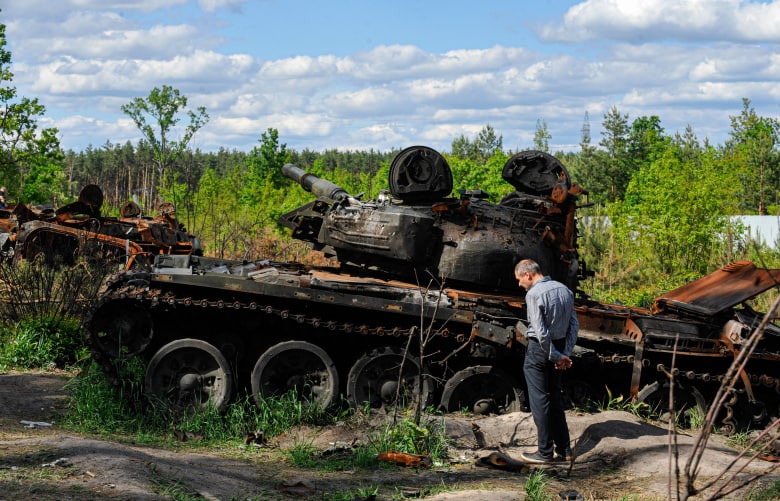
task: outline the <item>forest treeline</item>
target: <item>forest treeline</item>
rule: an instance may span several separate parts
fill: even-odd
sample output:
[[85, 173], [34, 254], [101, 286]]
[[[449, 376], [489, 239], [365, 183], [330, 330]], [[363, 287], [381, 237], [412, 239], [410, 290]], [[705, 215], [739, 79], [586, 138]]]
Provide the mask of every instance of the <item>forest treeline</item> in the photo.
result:
[[[581, 254], [597, 277], [582, 287], [597, 299], [645, 304], [658, 294], [737, 259], [751, 259], [773, 268], [778, 262], [774, 248], [751, 241], [746, 231], [728, 217], [737, 214], [776, 214], [780, 162], [777, 119], [757, 115], [747, 98], [731, 119], [728, 142], [718, 146], [698, 138], [691, 127], [680, 133], [667, 133], [658, 116], [631, 118], [614, 107], [603, 117], [601, 138], [596, 144], [589, 135], [588, 117], [584, 119], [579, 152], [553, 152], [567, 167], [573, 180], [589, 192], [580, 201]], [[252, 253], [283, 252], [286, 233], [275, 224], [281, 214], [311, 200], [313, 196], [281, 175], [281, 166], [289, 162], [344, 187], [349, 192], [371, 199], [388, 186], [388, 168], [397, 151], [296, 151], [288, 149], [273, 127], [262, 133], [255, 148], [248, 152], [222, 150], [215, 152], [188, 151], [170, 167], [172, 183], [161, 183], [156, 173], [153, 151], [144, 143], [105, 146], [65, 155], [69, 190], [92, 182], [104, 188], [111, 207], [136, 198], [150, 212], [156, 200], [174, 201], [185, 226], [201, 238], [209, 255], [239, 258], [258, 257]], [[502, 166], [516, 152], [503, 149], [503, 137], [488, 124], [476, 137], [454, 137], [450, 150], [442, 152], [453, 170], [455, 197], [461, 189], [483, 189], [496, 201], [513, 188], [501, 179]], [[549, 151], [550, 136], [543, 121], [539, 121], [531, 148]], [[259, 242], [275, 242], [270, 247]]]
[[[289, 162], [344, 187], [349, 193], [371, 199], [388, 186], [389, 165], [398, 151], [289, 150], [275, 127], [261, 132], [252, 151], [190, 149], [189, 140], [209, 120], [205, 108], [187, 111], [187, 98], [168, 86], [153, 89], [147, 98], [137, 98], [121, 108], [136, 123], [144, 138], [135, 143], [93, 145], [82, 151], [62, 151], [56, 129], [39, 129], [37, 121], [46, 111], [36, 99], [17, 96], [12, 80], [10, 52], [6, 50], [5, 26], [0, 26], [0, 98], [4, 105], [0, 138], [0, 183], [8, 187], [13, 202], [60, 206], [76, 199], [81, 188], [91, 183], [101, 187], [105, 195], [103, 213], [111, 216], [124, 202], [135, 200], [147, 215], [153, 215], [159, 202], [174, 202], [180, 223], [200, 238], [208, 255], [230, 258], [311, 259], [276, 223], [280, 215], [313, 199], [312, 195], [281, 174], [281, 167]], [[550, 152], [551, 136], [543, 119], [537, 121], [533, 144], [527, 147], [553, 153], [567, 168], [573, 180], [589, 192], [580, 199], [580, 253], [596, 276], [581, 287], [595, 299], [646, 305], [654, 296], [735, 260], [752, 259], [762, 266], [777, 267], [780, 260], [773, 245], [759, 245], [728, 216], [739, 214], [777, 214], [780, 183], [779, 125], [777, 118], [758, 115], [746, 97], [723, 127], [730, 130], [725, 144], [716, 145], [698, 138], [690, 125], [684, 131], [666, 132], [659, 116], [630, 117], [614, 105], [602, 118], [600, 139], [590, 137], [590, 117], [585, 113], [579, 151]], [[483, 189], [495, 201], [514, 189], [500, 178], [503, 165], [515, 152], [504, 148], [502, 135], [488, 124], [474, 137], [454, 137], [449, 151], [442, 151], [453, 172], [455, 197], [461, 189]], [[182, 115], [191, 120], [179, 140], [168, 139]], [[150, 108], [158, 112], [148, 124]]]

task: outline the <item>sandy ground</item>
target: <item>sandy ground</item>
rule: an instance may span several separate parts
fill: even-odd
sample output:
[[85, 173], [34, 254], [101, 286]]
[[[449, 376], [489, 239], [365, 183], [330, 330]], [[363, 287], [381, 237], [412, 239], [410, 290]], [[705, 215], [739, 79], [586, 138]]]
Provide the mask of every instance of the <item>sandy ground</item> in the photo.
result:
[[[55, 421], [67, 404], [66, 377], [58, 374], [0, 374], [0, 499], [112, 499], [145, 500], [170, 499], [180, 493], [195, 499], [321, 499], [328, 493], [378, 486], [381, 500], [404, 494], [413, 498], [448, 485], [452, 490], [425, 498], [440, 501], [524, 500], [524, 485], [533, 469], [524, 465], [513, 469], [511, 461], [523, 451], [534, 451], [535, 431], [529, 412], [479, 418], [447, 417], [446, 432], [452, 441], [451, 463], [422, 469], [400, 467], [380, 468], [375, 471], [344, 471], [330, 472], [293, 468], [285, 462], [280, 452], [297, 441], [306, 440], [323, 450], [336, 441], [350, 443], [367, 439], [367, 427], [348, 423], [318, 429], [304, 428], [274, 439], [265, 448], [227, 448], [205, 453], [188, 450], [166, 450], [134, 444], [118, 443], [62, 431]], [[585, 499], [666, 499], [669, 491], [670, 466], [667, 430], [641, 421], [626, 412], [609, 411], [596, 414], [571, 414], [568, 419], [575, 450], [575, 462], [543, 467], [552, 493], [574, 490]], [[722, 437], [714, 436], [699, 467], [697, 486], [721, 473], [737, 456]], [[692, 435], [678, 435], [682, 470], [694, 439]], [[765, 461], [749, 463], [741, 476], [764, 472], [778, 464]], [[501, 469], [490, 458], [509, 458], [510, 464]], [[763, 483], [779, 481], [780, 473], [777, 469]], [[748, 491], [741, 490], [726, 499], [743, 499]], [[53, 424], [30, 427], [21, 421]]]

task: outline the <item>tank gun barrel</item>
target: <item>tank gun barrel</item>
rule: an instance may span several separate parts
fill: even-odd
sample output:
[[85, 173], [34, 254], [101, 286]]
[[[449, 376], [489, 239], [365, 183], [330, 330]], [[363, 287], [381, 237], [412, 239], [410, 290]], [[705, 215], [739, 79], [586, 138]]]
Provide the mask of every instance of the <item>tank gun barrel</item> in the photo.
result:
[[303, 188], [319, 197], [325, 197], [334, 200], [341, 200], [350, 196], [342, 187], [341, 187], [325, 179], [320, 178], [314, 174], [308, 173], [302, 169], [292, 164], [288, 163], [283, 166], [282, 173], [287, 177], [299, 183]]

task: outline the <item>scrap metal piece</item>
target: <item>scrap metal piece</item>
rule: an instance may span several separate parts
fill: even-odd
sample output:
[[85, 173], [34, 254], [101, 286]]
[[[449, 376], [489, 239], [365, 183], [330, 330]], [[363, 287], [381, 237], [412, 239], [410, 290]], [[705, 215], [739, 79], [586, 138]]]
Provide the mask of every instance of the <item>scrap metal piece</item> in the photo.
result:
[[752, 298], [780, 284], [780, 269], [769, 269], [759, 268], [749, 261], [738, 261], [722, 268], [699, 279], [688, 283], [656, 298], [653, 308], [653, 313], [658, 314], [664, 312], [681, 312], [708, 317], [711, 317], [727, 309]]

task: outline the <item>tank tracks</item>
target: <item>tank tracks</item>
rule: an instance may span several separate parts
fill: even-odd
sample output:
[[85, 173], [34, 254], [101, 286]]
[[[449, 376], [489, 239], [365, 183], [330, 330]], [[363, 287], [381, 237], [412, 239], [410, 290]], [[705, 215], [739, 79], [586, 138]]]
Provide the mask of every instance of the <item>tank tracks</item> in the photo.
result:
[[[85, 318], [86, 331], [85, 339], [94, 359], [112, 382], [116, 385], [125, 384], [116, 361], [139, 355], [151, 341], [151, 327], [134, 324], [122, 332], [121, 340], [111, 335], [104, 337], [94, 325], [95, 313], [105, 306], [119, 301], [121, 310], [132, 304], [137, 308], [136, 314], [162, 307], [171, 306], [202, 310], [206, 309], [219, 310], [248, 311], [298, 325], [336, 334], [357, 334], [361, 336], [401, 338], [388, 344], [401, 345], [417, 333], [418, 328], [361, 323], [357, 324], [311, 315], [301, 309], [284, 309], [277, 306], [249, 301], [229, 301], [204, 297], [177, 296], [173, 292], [151, 287], [147, 281], [137, 279], [124, 282], [119, 274], [107, 281], [103, 290]], [[515, 385], [504, 383], [500, 390], [483, 390], [486, 385], [495, 385], [504, 380], [512, 381], [513, 377], [487, 365], [475, 365], [451, 372], [443, 387], [440, 406], [446, 410], [460, 409], [465, 402], [473, 413], [520, 411], [523, 398], [523, 391]], [[683, 405], [705, 409], [706, 401], [693, 383], [720, 383], [725, 375], [688, 370], [674, 369], [645, 357], [641, 360], [644, 368], [654, 368], [659, 375], [658, 380], [643, 387], [637, 399], [652, 406], [668, 395], [668, 386], [658, 382], [673, 374], [678, 382]], [[635, 355], [602, 352], [596, 355], [600, 364], [607, 366], [634, 365]], [[737, 394], [744, 393], [745, 389], [735, 389], [733, 398], [726, 403], [721, 423], [725, 430], [736, 431], [738, 424], [734, 410]], [[766, 374], [750, 374], [750, 380], [755, 384], [780, 393], [780, 379]], [[440, 335], [452, 337], [457, 350], [464, 349], [471, 341], [467, 333], [442, 329]], [[399, 356], [399, 352], [389, 353], [375, 350], [357, 365], [365, 366], [384, 356]], [[750, 418], [753, 423], [763, 422], [767, 415], [766, 409], [759, 403], [751, 412]], [[585, 394], [573, 399], [575, 405], [595, 396], [585, 389]], [[434, 391], [431, 383], [424, 388], [429, 404]]]

